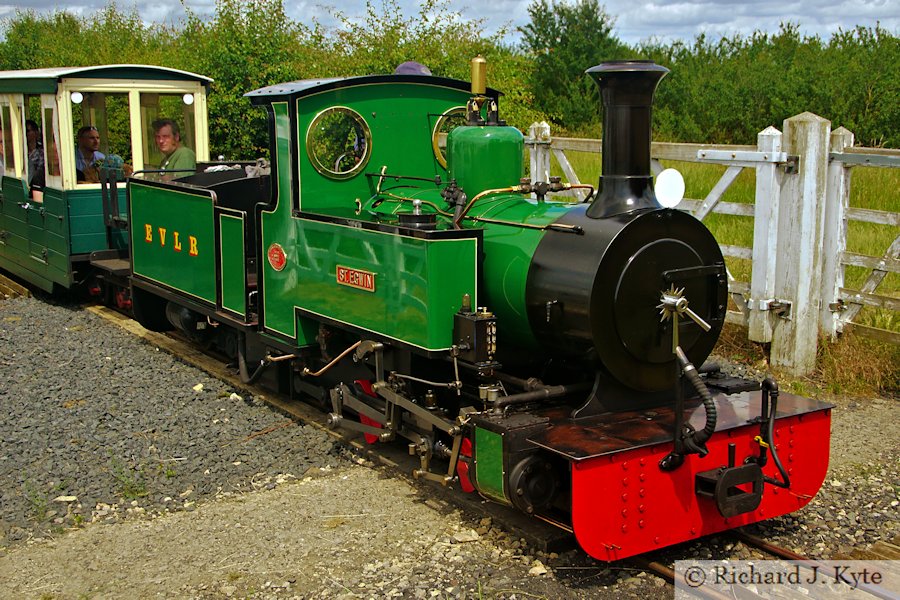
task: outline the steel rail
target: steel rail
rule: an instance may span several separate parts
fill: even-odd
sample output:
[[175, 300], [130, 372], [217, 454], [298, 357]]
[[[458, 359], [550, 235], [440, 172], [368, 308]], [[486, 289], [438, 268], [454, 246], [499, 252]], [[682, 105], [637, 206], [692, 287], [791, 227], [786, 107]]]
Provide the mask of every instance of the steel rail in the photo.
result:
[[[674, 585], [676, 577], [676, 573], [674, 569], [658, 561], [654, 561], [643, 556], [637, 556], [630, 559], [630, 560], [644, 570], [654, 574]], [[698, 597], [706, 598], [710, 600], [733, 600], [733, 598], [711, 588], [697, 587], [690, 590], [691, 593]], [[762, 597], [749, 591], [747, 597], [755, 597], [760, 598]]]
[[[827, 570], [827, 566], [818, 560], [812, 559], [772, 543], [739, 529], [735, 529], [729, 533], [748, 546], [767, 552], [782, 559], [800, 562], [803, 567], [809, 569], [816, 567]], [[896, 600], [896, 594], [880, 586], [866, 583], [855, 583], [839, 577], [843, 582], [871, 595], [884, 600]]]

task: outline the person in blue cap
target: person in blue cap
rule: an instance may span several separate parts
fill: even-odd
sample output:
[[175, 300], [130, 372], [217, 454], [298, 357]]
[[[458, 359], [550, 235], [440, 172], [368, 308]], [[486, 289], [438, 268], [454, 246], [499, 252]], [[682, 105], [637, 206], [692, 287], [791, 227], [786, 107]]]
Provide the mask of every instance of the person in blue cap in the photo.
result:
[[421, 63], [414, 61], [406, 61], [397, 66], [393, 74], [418, 75], [424, 75], [428, 76], [432, 75], [430, 69]]

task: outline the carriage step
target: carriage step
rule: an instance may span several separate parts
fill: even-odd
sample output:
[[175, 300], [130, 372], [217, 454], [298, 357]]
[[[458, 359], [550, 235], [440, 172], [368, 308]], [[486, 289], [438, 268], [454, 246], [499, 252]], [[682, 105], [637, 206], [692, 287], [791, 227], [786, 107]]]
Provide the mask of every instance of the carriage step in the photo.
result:
[[126, 259], [116, 258], [91, 260], [90, 264], [97, 268], [108, 272], [115, 276], [122, 277], [129, 275], [131, 268], [130, 261]]

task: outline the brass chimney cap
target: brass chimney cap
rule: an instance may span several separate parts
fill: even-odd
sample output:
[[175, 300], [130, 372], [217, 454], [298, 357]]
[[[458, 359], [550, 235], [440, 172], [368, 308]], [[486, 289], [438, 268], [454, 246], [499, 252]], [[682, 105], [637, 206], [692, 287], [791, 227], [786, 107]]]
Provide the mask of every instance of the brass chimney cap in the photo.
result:
[[484, 95], [486, 91], [486, 64], [487, 62], [480, 54], [471, 60], [471, 91], [473, 95]]

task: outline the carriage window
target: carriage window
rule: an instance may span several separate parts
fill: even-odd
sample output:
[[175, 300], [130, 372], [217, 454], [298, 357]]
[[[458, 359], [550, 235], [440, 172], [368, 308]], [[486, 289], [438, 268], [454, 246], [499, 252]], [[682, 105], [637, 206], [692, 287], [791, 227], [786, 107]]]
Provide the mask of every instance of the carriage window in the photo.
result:
[[[195, 115], [194, 96], [190, 94], [172, 94], [142, 93], [140, 110], [142, 122], [144, 169], [193, 169], [196, 161], [195, 152]], [[176, 177], [187, 175], [186, 171]]]
[[306, 138], [307, 154], [314, 168], [320, 173], [332, 179], [346, 179], [354, 176], [364, 168], [371, 154], [371, 132], [367, 124], [360, 114], [346, 107], [334, 107], [324, 111], [315, 118], [309, 127]]
[[9, 104], [4, 104], [0, 109], [0, 115], [3, 121], [3, 165], [10, 175], [14, 175], [16, 170], [16, 156], [15, 149], [13, 145], [12, 134], [12, 114], [10, 111]]
[[59, 155], [59, 139], [58, 124], [55, 118], [55, 109], [51, 108], [45, 108], [43, 117], [44, 129], [44, 146], [46, 150], [46, 161], [47, 177], [61, 177]]
[[451, 109], [443, 113], [438, 120], [435, 126], [432, 137], [432, 145], [435, 157], [441, 166], [447, 168], [448, 164], [446, 155], [447, 137], [452, 129], [466, 124], [466, 107], [459, 106]]
[[23, 146], [26, 177], [27, 184], [41, 188], [45, 185], [45, 155], [42, 124], [40, 97], [35, 95], [24, 95], [23, 103], [20, 107], [20, 113], [23, 121], [22, 125], [25, 132], [25, 142]]
[[15, 172], [14, 153], [10, 107], [7, 103], [0, 106], [0, 147], [0, 175], [5, 175], [14, 176]]
[[102, 167], [122, 169], [126, 165], [132, 165], [132, 156], [131, 133], [128, 95], [121, 93], [95, 92], [89, 93], [73, 92], [71, 97], [72, 105], [73, 137], [75, 145], [75, 159], [76, 179], [79, 184], [94, 183], [100, 182], [98, 170]]

